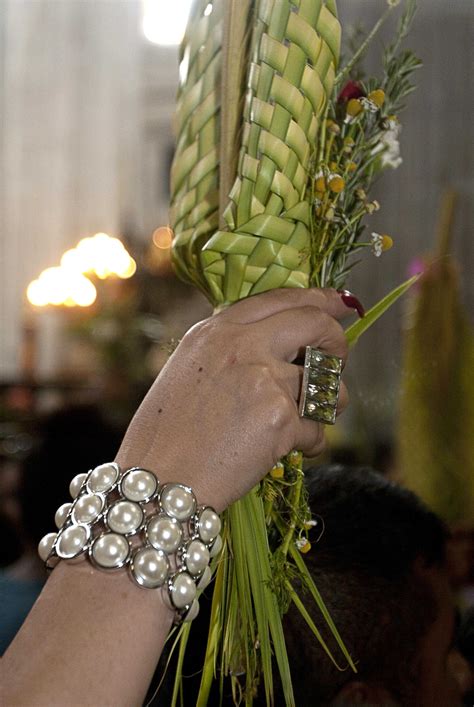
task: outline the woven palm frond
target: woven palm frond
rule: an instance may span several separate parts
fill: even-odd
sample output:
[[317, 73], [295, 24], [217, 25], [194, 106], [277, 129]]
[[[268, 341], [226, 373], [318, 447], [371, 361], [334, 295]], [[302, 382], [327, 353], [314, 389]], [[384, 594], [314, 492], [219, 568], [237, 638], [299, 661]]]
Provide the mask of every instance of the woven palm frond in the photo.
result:
[[[199, 202], [195, 191], [196, 173], [203, 174], [200, 136], [189, 124], [182, 106], [187, 96], [198, 92], [193, 83], [199, 73], [193, 69], [181, 93], [178, 111], [181, 129], [173, 172], [172, 197], [172, 224], [175, 230], [175, 258], [181, 272], [204, 285], [214, 303], [226, 303], [276, 287], [308, 287], [310, 263], [309, 205], [305, 198], [309, 162], [315, 147], [320, 117], [331, 92], [340, 49], [340, 28], [333, 0], [257, 0], [251, 12], [252, 35], [246, 64], [245, 101], [236, 178], [228, 183], [233, 185], [227, 200], [222, 190], [218, 214], [216, 208], [216, 193], [219, 176], [215, 167], [216, 153], [209, 146], [206, 177], [206, 187]], [[217, 102], [223, 91], [217, 85], [213, 92], [215, 112], [212, 121], [216, 149], [220, 134]], [[188, 45], [198, 52], [198, 31], [190, 33]], [[222, 10], [222, 3], [214, 1], [211, 15]], [[219, 54], [216, 50], [216, 69], [212, 77], [219, 77]], [[211, 41], [217, 41], [217, 31]]]
[[173, 257], [175, 266], [181, 277], [195, 284], [206, 291], [207, 285], [200, 268], [199, 255], [201, 249], [218, 227], [219, 219], [219, 154], [220, 132], [220, 86], [222, 55], [223, 17], [224, 3], [215, 2], [211, 13], [207, 14], [208, 0], [196, 0], [192, 7], [185, 37], [181, 45], [180, 60], [180, 86], [178, 94], [176, 116], [177, 146], [171, 174], [171, 187], [172, 197], [170, 219], [174, 229]]

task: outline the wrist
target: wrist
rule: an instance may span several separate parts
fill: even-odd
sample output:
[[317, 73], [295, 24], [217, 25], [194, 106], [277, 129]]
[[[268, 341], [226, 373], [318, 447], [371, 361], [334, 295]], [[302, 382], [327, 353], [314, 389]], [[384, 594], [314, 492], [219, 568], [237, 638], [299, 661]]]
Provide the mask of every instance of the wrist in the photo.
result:
[[191, 460], [179, 450], [174, 453], [167, 449], [166, 455], [151, 452], [142, 454], [131, 449], [124, 450], [120, 449], [115, 461], [123, 469], [134, 467], [144, 468], [151, 471], [156, 477], [159, 483], [179, 483], [184, 484], [192, 488], [197, 500], [198, 504], [211, 506], [220, 514], [229, 506], [222, 488], [222, 473], [217, 474], [212, 478], [206, 470], [210, 467], [195, 458]]

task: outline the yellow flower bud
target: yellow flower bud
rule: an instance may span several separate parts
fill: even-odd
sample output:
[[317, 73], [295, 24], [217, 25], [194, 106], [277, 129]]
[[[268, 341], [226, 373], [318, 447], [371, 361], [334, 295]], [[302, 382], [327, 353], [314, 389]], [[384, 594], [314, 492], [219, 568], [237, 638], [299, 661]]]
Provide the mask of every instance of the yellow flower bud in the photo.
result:
[[338, 124], [334, 121], [330, 119], [326, 120], [326, 127], [328, 131], [336, 135], [340, 133], [340, 128]]
[[363, 107], [361, 103], [358, 99], [350, 99], [347, 104], [346, 111], [349, 116], [354, 117], [358, 115], [363, 111]]
[[316, 179], [315, 184], [315, 188], [317, 192], [325, 193], [326, 189], [326, 182], [325, 178], [322, 176]]
[[338, 164], [334, 161], [329, 164], [330, 171], [336, 171], [338, 168]]
[[305, 554], [309, 552], [311, 549], [311, 544], [308, 540], [303, 546], [299, 548], [301, 553]]
[[375, 90], [370, 92], [367, 98], [379, 108], [383, 106], [385, 99], [385, 94], [383, 90], [381, 89], [377, 89]]
[[275, 479], [279, 479], [283, 478], [284, 474], [284, 467], [282, 463], [278, 462], [270, 471], [270, 476]]
[[349, 172], [354, 172], [357, 168], [357, 164], [354, 162], [352, 161], [347, 163], [346, 167]]
[[330, 179], [329, 184], [329, 188], [332, 192], [337, 193], [338, 193], [342, 192], [345, 186], [345, 182], [343, 178], [339, 176], [335, 176]]
[[390, 250], [393, 246], [393, 240], [389, 235], [385, 234], [382, 237], [382, 242], [381, 246], [383, 251]]
[[326, 211], [324, 216], [326, 221], [331, 221], [333, 220], [335, 215], [335, 211], [333, 207], [329, 207]]
[[355, 143], [354, 139], [352, 137], [348, 136], [344, 138], [344, 145], [348, 146], [349, 147], [353, 147]]

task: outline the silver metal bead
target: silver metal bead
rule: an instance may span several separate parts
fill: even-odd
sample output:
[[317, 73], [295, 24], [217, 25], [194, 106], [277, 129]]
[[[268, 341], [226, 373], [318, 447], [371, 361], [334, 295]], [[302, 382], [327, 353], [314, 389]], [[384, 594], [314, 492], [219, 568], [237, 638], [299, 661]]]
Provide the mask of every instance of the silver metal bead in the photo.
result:
[[121, 491], [124, 497], [131, 501], [138, 502], [148, 502], [156, 493], [158, 485], [158, 480], [154, 474], [141, 468], [134, 468], [126, 472], [121, 481]]
[[186, 547], [183, 557], [184, 564], [189, 573], [194, 576], [199, 576], [205, 569], [209, 565], [210, 555], [209, 551], [205, 544], [199, 540], [195, 539], [190, 541]]
[[99, 567], [105, 569], [116, 569], [125, 565], [129, 558], [130, 548], [127, 540], [122, 535], [114, 533], [104, 533], [95, 539], [90, 549], [90, 556], [92, 561]]
[[196, 584], [190, 575], [185, 572], [180, 572], [173, 577], [169, 583], [169, 590], [171, 601], [175, 608], [182, 609], [187, 606], [191, 605], [196, 595]]
[[70, 495], [74, 500], [78, 496], [82, 486], [87, 477], [87, 473], [82, 473], [75, 476], [70, 483], [69, 488]]
[[175, 553], [182, 541], [183, 535], [183, 530], [180, 523], [175, 519], [164, 514], [160, 514], [151, 518], [148, 523], [146, 529], [146, 533], [148, 540], [153, 547], [158, 550], [162, 550], [168, 554]]
[[181, 521], [187, 520], [195, 513], [197, 504], [194, 494], [190, 488], [181, 484], [166, 484], [161, 491], [160, 498], [161, 505], [164, 511], [169, 515]]
[[189, 610], [186, 614], [183, 619], [183, 622], [188, 623], [192, 621], [196, 618], [199, 613], [199, 609], [200, 609], [199, 603], [197, 599], [194, 599]]
[[115, 463], [107, 463], [97, 466], [90, 474], [87, 484], [88, 490], [93, 493], [105, 493], [111, 490], [118, 480], [120, 471], [118, 465]]
[[72, 506], [72, 503], [65, 503], [60, 506], [56, 512], [55, 517], [55, 522], [57, 529], [61, 528], [65, 521]]
[[196, 525], [199, 536], [203, 542], [208, 544], [214, 541], [218, 534], [220, 533], [222, 524], [219, 516], [212, 507], [205, 507], [200, 511]]
[[161, 586], [166, 582], [169, 572], [169, 562], [166, 554], [162, 551], [154, 549], [150, 547], [139, 548], [133, 557], [131, 565], [131, 570], [133, 578], [142, 586], [148, 588], [156, 588]]
[[45, 562], [48, 558], [50, 554], [55, 541], [57, 537], [57, 533], [48, 533], [41, 539], [38, 545], [38, 553], [41, 560]]
[[79, 524], [84, 523], [86, 524], [95, 522], [101, 514], [105, 504], [105, 500], [101, 495], [89, 493], [83, 494], [77, 499], [72, 512], [72, 518], [74, 522]]
[[88, 527], [83, 525], [71, 525], [61, 531], [56, 547], [56, 552], [59, 557], [63, 559], [71, 559], [76, 557], [82, 553], [86, 548], [89, 540], [90, 532]]
[[139, 505], [131, 501], [123, 500], [116, 503], [108, 509], [106, 521], [108, 526], [113, 532], [125, 535], [135, 534], [142, 525], [144, 517], [143, 511]]

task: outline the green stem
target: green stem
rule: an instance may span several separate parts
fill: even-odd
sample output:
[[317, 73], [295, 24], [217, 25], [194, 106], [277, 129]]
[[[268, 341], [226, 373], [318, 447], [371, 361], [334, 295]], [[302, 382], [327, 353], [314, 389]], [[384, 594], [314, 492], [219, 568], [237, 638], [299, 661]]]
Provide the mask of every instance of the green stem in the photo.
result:
[[288, 504], [292, 511], [290, 518], [290, 522], [288, 526], [288, 529], [283, 539], [281, 546], [281, 550], [285, 557], [288, 555], [289, 548], [294, 536], [296, 525], [296, 515], [294, 511], [298, 508], [300, 500], [303, 482], [303, 476], [301, 472], [298, 476], [297, 480], [289, 493]]

